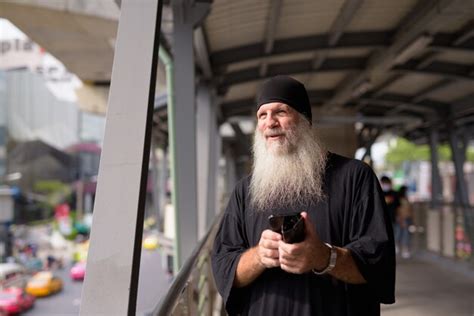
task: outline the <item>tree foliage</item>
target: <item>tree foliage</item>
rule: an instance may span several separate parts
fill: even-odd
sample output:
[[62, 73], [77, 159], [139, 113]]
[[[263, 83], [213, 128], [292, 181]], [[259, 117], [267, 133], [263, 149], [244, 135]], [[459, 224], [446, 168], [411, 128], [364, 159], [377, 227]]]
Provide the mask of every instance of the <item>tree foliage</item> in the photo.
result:
[[[430, 147], [427, 145], [417, 145], [403, 138], [397, 138], [389, 147], [389, 149], [385, 157], [385, 161], [390, 165], [397, 167], [401, 165], [404, 161], [430, 161], [431, 159]], [[448, 145], [444, 144], [438, 146], [438, 155], [440, 161], [451, 161], [451, 150]], [[468, 148], [466, 155], [466, 161], [474, 161], [474, 148]]]

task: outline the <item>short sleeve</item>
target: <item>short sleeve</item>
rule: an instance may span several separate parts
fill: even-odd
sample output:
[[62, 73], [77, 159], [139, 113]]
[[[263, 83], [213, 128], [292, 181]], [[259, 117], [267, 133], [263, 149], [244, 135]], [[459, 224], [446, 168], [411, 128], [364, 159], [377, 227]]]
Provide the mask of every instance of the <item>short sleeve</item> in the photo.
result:
[[354, 196], [355, 206], [351, 211], [351, 222], [349, 234], [350, 243], [344, 247], [350, 249], [353, 257], [361, 273], [368, 283], [369, 287], [380, 303], [390, 304], [395, 302], [394, 294], [395, 284], [395, 252], [393, 230], [381, 189], [376, 176], [369, 167], [364, 167], [361, 173], [356, 185], [360, 188]]

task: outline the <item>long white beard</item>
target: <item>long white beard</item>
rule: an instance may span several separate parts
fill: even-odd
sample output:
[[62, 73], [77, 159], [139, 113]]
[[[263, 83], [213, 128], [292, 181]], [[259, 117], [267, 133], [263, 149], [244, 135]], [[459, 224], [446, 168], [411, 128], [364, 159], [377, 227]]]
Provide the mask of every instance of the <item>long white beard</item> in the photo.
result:
[[326, 152], [323, 148], [317, 136], [315, 131], [306, 119], [301, 116], [299, 122], [285, 135], [284, 139], [278, 142], [272, 142], [267, 146], [264, 135], [256, 129], [253, 147], [254, 161], [250, 187], [251, 202], [253, 207], [260, 211], [273, 207], [286, 206], [319, 201], [323, 196], [322, 184], [326, 162]]

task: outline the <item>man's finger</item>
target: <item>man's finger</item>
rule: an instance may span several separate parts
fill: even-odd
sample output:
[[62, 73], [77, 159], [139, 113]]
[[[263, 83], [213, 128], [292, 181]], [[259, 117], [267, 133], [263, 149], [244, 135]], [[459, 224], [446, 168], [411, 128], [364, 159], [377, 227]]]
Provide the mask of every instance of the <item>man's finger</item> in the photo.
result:
[[263, 231], [261, 236], [266, 239], [269, 239], [277, 241], [281, 240], [281, 236], [280, 234], [268, 229]]

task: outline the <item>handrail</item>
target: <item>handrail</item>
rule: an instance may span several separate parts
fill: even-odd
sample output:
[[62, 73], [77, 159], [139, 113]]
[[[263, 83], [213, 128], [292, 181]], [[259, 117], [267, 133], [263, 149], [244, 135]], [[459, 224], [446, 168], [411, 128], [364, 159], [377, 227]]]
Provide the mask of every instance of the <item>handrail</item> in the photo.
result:
[[[202, 238], [190, 256], [186, 261], [173, 282], [165, 296], [160, 301], [158, 305], [154, 308], [152, 312], [146, 315], [161, 316], [166, 316], [173, 315], [175, 309], [182, 295], [192, 283], [190, 279], [192, 276], [193, 268], [199, 268], [203, 261], [209, 259], [209, 254], [203, 253], [209, 248], [210, 253], [210, 247], [204, 247], [214, 241], [213, 240], [224, 212], [221, 212], [214, 220], [206, 235]], [[200, 283], [205, 282], [213, 282], [211, 278], [205, 277], [198, 280]], [[204, 260], [198, 260], [204, 256]]]

